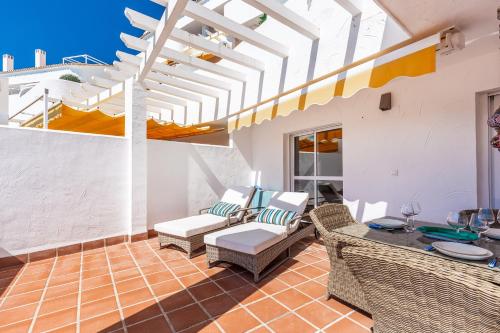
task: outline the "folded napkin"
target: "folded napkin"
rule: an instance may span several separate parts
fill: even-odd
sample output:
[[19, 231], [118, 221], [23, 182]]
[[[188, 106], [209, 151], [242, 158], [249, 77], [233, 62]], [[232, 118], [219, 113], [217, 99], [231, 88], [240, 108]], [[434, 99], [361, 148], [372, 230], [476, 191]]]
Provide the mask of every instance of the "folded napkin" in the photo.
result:
[[462, 231], [458, 232], [455, 229], [439, 227], [425, 226], [421, 226], [416, 229], [421, 232], [425, 235], [429, 235], [430, 237], [434, 236], [433, 238], [445, 239], [459, 241], [464, 241], [471, 242], [479, 239], [477, 234], [466, 231]]
[[379, 229], [394, 230], [394, 228], [383, 226], [385, 225], [381, 225], [376, 223], [369, 223], [368, 226], [369, 228], [374, 229]]

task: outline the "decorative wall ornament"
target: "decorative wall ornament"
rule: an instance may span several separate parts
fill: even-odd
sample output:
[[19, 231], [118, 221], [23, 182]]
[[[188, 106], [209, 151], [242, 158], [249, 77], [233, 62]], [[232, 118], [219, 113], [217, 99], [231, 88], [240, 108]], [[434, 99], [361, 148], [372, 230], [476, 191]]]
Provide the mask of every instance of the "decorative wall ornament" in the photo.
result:
[[488, 120], [488, 126], [496, 130], [497, 134], [491, 139], [490, 143], [492, 147], [498, 149], [500, 152], [500, 106]]

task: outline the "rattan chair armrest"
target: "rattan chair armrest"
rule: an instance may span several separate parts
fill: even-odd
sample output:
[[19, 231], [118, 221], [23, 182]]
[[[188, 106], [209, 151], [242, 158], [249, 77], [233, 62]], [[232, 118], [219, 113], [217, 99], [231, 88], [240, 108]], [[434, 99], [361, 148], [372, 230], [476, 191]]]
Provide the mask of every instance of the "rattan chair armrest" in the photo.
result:
[[257, 213], [250, 214], [245, 216], [244, 219], [243, 223], [247, 223], [252, 219], [256, 217], [259, 213], [260, 212], [255, 212]]

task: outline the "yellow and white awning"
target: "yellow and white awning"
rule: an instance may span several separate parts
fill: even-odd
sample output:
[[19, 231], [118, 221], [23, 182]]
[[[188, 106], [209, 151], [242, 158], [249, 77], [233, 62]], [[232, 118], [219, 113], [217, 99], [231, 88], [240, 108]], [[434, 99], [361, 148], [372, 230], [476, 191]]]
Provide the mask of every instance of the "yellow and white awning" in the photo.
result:
[[260, 105], [256, 108], [250, 107], [228, 119], [228, 131], [231, 132], [255, 124], [259, 124], [266, 120], [271, 120], [279, 116], [286, 116], [296, 110], [303, 111], [315, 104], [322, 105], [327, 104], [333, 97], [342, 97], [347, 98], [352, 96], [359, 91], [366, 88], [379, 88], [395, 78], [404, 76], [413, 77], [435, 72], [436, 68], [436, 45], [439, 41], [437, 36], [430, 37], [383, 55], [375, 59], [344, 71], [336, 71], [314, 80], [298, 89], [293, 89], [282, 94], [287, 96], [278, 99], [270, 99], [264, 104]]
[[[79, 111], [61, 103], [50, 110], [48, 128], [54, 130], [96, 134], [118, 136], [125, 136], [125, 115], [112, 116], [104, 113], [98, 110], [90, 111]], [[195, 126], [191, 125], [183, 126], [170, 122], [159, 122], [150, 118], [147, 122], [147, 138], [159, 140], [171, 140], [191, 136], [214, 133], [224, 129], [200, 125]], [[25, 127], [42, 128], [43, 124], [42, 116], [38, 116], [21, 125]]]

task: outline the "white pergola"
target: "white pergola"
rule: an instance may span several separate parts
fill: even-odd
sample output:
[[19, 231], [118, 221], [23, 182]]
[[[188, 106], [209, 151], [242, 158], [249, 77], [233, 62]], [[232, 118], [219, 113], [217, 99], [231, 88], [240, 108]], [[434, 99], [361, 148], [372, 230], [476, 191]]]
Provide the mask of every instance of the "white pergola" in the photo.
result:
[[[144, 31], [141, 38], [124, 33], [119, 36], [127, 48], [137, 51], [136, 55], [121, 51], [115, 52], [119, 61], [114, 61], [112, 66], [105, 69], [105, 77], [94, 76], [89, 83], [84, 84], [78, 96], [69, 96], [62, 101], [71, 106], [87, 110], [97, 107], [106, 112], [113, 113], [123, 112], [125, 106], [124, 89], [126, 80], [132, 77], [147, 90], [146, 106], [150, 114], [161, 115], [161, 110], [170, 111], [170, 117], [175, 110], [182, 110], [185, 115], [189, 104], [201, 113], [205, 103], [220, 108], [222, 99], [226, 101], [228, 113], [233, 89], [241, 89], [242, 106], [249, 72], [255, 72], [262, 77], [268, 65], [263, 60], [226, 46], [221, 43], [183, 29], [193, 22], [210, 27], [240, 41], [247, 43], [280, 59], [286, 59], [290, 54], [289, 46], [262, 34], [221, 14], [223, 6], [231, 0], [210, 0], [202, 4], [189, 0], [149, 0], [164, 6], [162, 17], [158, 20], [127, 7], [124, 12], [131, 25]], [[275, 20], [313, 41], [320, 40], [320, 30], [316, 25], [293, 11], [277, 0], [241, 0], [259, 11], [270, 16]], [[346, 55], [345, 63], [352, 62], [353, 52], [357, 38], [361, 10], [356, 7], [354, 0], [335, 0], [352, 15], [352, 23]], [[231, 67], [188, 54], [186, 49], [193, 49], [238, 65]], [[181, 46], [178, 50], [171, 47], [172, 43]]]

